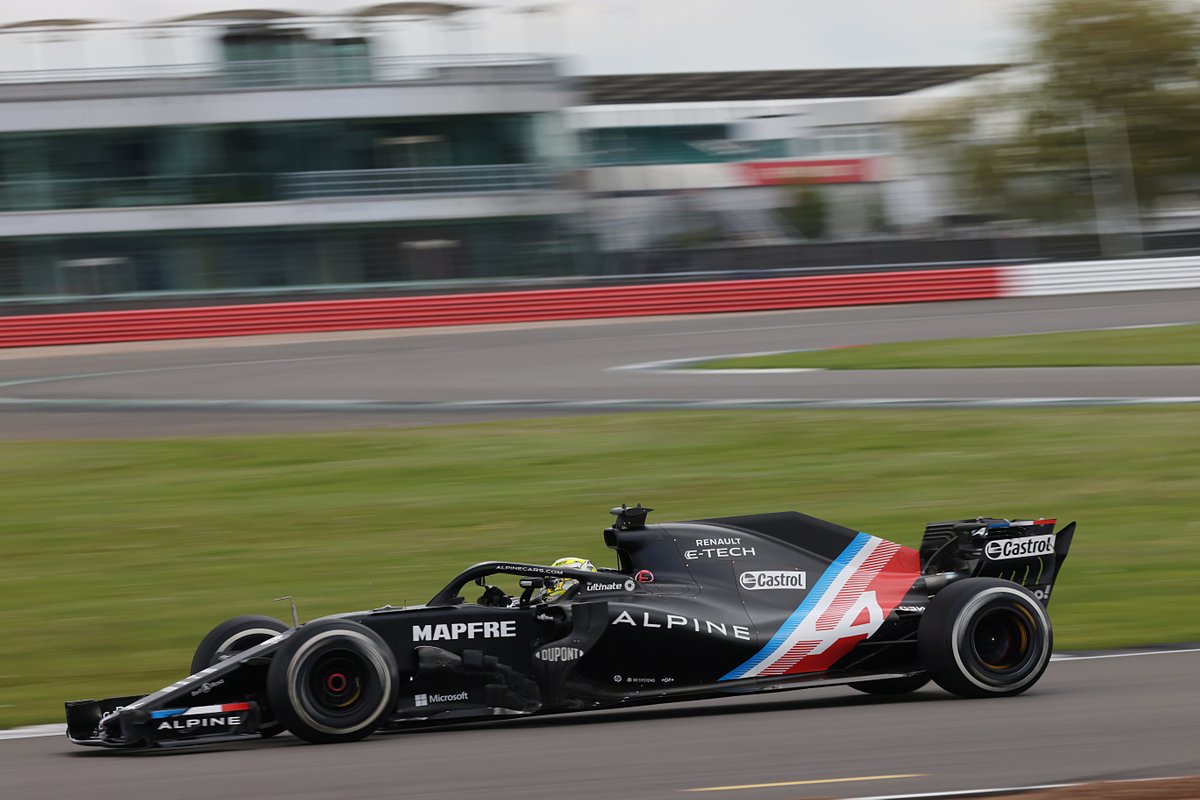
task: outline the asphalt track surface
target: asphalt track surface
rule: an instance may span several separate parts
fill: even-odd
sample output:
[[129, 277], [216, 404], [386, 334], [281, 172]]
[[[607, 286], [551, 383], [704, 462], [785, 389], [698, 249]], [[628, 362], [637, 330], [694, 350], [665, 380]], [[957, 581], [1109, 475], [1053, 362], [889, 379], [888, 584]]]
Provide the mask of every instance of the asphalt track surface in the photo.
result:
[[1200, 367], [1142, 367], [1043, 369], [840, 371], [752, 375], [626, 368], [630, 365], [708, 356], [966, 336], [984, 336], [1200, 321], [1200, 289], [704, 316], [641, 318], [544, 324], [120, 344], [0, 351], [0, 438], [104, 437], [295, 431], [437, 423], [629, 409], [896, 402], [930, 403], [983, 401], [1080, 402], [1126, 398], [1138, 400], [1200, 396]]
[[[167, 797], [408, 798], [748, 798], [857, 797], [1200, 773], [1200, 651], [1056, 662], [1035, 689], [1018, 698], [967, 701], [930, 687], [903, 699], [881, 699], [838, 688], [523, 720], [375, 737], [354, 745], [313, 747], [286, 736], [265, 742], [183, 751], [127, 754], [79, 749], [60, 737], [0, 740], [0, 796], [6, 799]], [[1200, 396], [1200, 368], [929, 370], [727, 375], [621, 367], [675, 359], [919, 339], [1028, 333], [1200, 321], [1200, 290], [518, 326], [71, 347], [0, 352], [0, 438], [94, 437], [269, 432], [441, 423], [627, 408], [677, 407], [698, 401], [716, 404], [905, 401], [1157, 399]]]
[[208, 800], [213, 797], [262, 798], [494, 798], [498, 800], [609, 800], [613, 798], [767, 800], [815, 797], [853, 797], [1200, 774], [1199, 651], [1054, 662], [1035, 689], [1017, 698], [961, 700], [930, 686], [902, 699], [879, 699], [843, 687], [510, 721], [377, 736], [355, 744], [313, 747], [286, 735], [269, 741], [183, 750], [134, 753], [86, 750], [57, 737], [0, 741], [0, 785], [5, 799], [30, 800], [159, 798]]

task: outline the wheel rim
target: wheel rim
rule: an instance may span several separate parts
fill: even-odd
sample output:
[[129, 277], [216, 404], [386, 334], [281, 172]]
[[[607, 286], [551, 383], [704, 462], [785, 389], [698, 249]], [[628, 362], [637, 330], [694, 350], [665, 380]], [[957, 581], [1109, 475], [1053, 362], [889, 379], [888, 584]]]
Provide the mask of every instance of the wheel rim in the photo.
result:
[[1025, 608], [1006, 605], [989, 609], [976, 619], [970, 633], [970, 643], [974, 656], [983, 667], [995, 673], [1010, 673], [1021, 669], [1034, 651], [1033, 645], [1036, 622]]
[[305, 682], [306, 694], [314, 709], [323, 715], [331, 717], [346, 717], [356, 713], [364, 698], [364, 688], [371, 673], [371, 667], [359, 653], [348, 650], [334, 650], [322, 654], [314, 663]]

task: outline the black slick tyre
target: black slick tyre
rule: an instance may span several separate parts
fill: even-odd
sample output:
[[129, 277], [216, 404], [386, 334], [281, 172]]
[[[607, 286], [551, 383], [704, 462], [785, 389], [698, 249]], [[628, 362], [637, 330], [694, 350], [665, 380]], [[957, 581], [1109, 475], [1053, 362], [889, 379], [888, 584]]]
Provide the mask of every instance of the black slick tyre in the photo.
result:
[[[228, 657], [257, 645], [290, 628], [287, 624], [275, 618], [257, 615], [247, 615], [229, 619], [213, 628], [200, 642], [191, 661], [190, 672], [194, 674]], [[270, 738], [284, 731], [283, 725], [273, 718], [269, 709], [263, 709], [263, 720], [260, 726], [260, 736]]]
[[920, 675], [861, 682], [850, 684], [852, 688], [867, 694], [879, 696], [895, 696], [907, 694], [916, 691], [930, 682], [929, 674], [920, 674]]
[[283, 642], [273, 659], [267, 677], [267, 697], [274, 714], [293, 735], [313, 743], [333, 743], [359, 740], [373, 733], [395, 707], [399, 688], [399, 676], [396, 661], [388, 646], [375, 632], [356, 622], [333, 619], [307, 623]]
[[921, 621], [918, 636], [918, 649], [922, 663], [937, 684], [951, 693], [968, 698], [1016, 696], [1033, 686], [1045, 671], [1051, 657], [1053, 640], [1051, 624], [1044, 608], [1031, 592], [1013, 582], [991, 578], [969, 578], [949, 585], [934, 597]]
[[196, 650], [191, 663], [190, 672], [194, 674], [217, 663], [230, 655], [241, 652], [289, 629], [289, 626], [280, 620], [265, 616], [250, 615], [232, 618], [221, 623], [211, 630], [201, 641]]

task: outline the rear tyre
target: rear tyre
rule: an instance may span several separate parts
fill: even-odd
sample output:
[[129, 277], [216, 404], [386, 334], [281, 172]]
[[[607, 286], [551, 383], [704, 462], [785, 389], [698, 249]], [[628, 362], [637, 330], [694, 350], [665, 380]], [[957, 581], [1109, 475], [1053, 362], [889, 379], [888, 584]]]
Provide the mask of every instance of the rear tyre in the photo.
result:
[[[290, 628], [281, 620], [265, 616], [248, 615], [233, 618], [219, 624], [202, 639], [191, 661], [190, 672], [194, 674], [227, 658], [259, 644]], [[269, 738], [283, 732], [284, 727], [270, 716], [269, 709], [263, 709], [263, 720], [260, 726], [260, 735]]]
[[863, 682], [857, 682], [849, 685], [855, 689], [866, 694], [881, 696], [894, 696], [908, 694], [925, 686], [930, 680], [928, 673], [919, 675]]
[[934, 597], [920, 623], [918, 647], [922, 663], [939, 686], [956, 695], [972, 698], [1011, 696], [1024, 692], [1036, 683], [1048, 666], [1053, 640], [1051, 624], [1044, 608], [1031, 592], [1013, 582], [990, 578], [971, 578], [950, 584]]
[[399, 676], [396, 661], [388, 646], [375, 632], [358, 623], [334, 619], [305, 624], [284, 642], [272, 661], [267, 678], [267, 696], [272, 710], [287, 729], [300, 738], [313, 743], [333, 743], [359, 740], [374, 732], [396, 705], [399, 688]]

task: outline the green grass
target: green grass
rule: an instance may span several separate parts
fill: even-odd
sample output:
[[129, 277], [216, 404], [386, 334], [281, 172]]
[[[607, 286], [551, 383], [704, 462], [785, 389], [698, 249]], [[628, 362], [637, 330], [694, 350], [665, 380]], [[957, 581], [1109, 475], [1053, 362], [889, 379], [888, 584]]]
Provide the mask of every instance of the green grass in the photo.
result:
[[1054, 515], [1081, 523], [1053, 608], [1060, 647], [1086, 648], [1200, 638], [1200, 501], [1200, 407], [1159, 408], [716, 413], [626, 415], [303, 436], [124, 441], [0, 443], [0, 727], [61, 719], [61, 701], [152, 690], [184, 674], [194, 646], [213, 623], [239, 613], [288, 614], [270, 599], [292, 593], [304, 618], [373, 605], [424, 602], [460, 567], [490, 557], [537, 561], [575, 554], [612, 566], [599, 535], [613, 503], [641, 501], [655, 507], [659, 521], [793, 508], [916, 546], [925, 522], [977, 515]]
[[714, 360], [692, 365], [701, 369], [817, 368], [831, 370], [961, 368], [1200, 365], [1200, 324], [1162, 327], [1082, 331], [1076, 332], [890, 343]]

